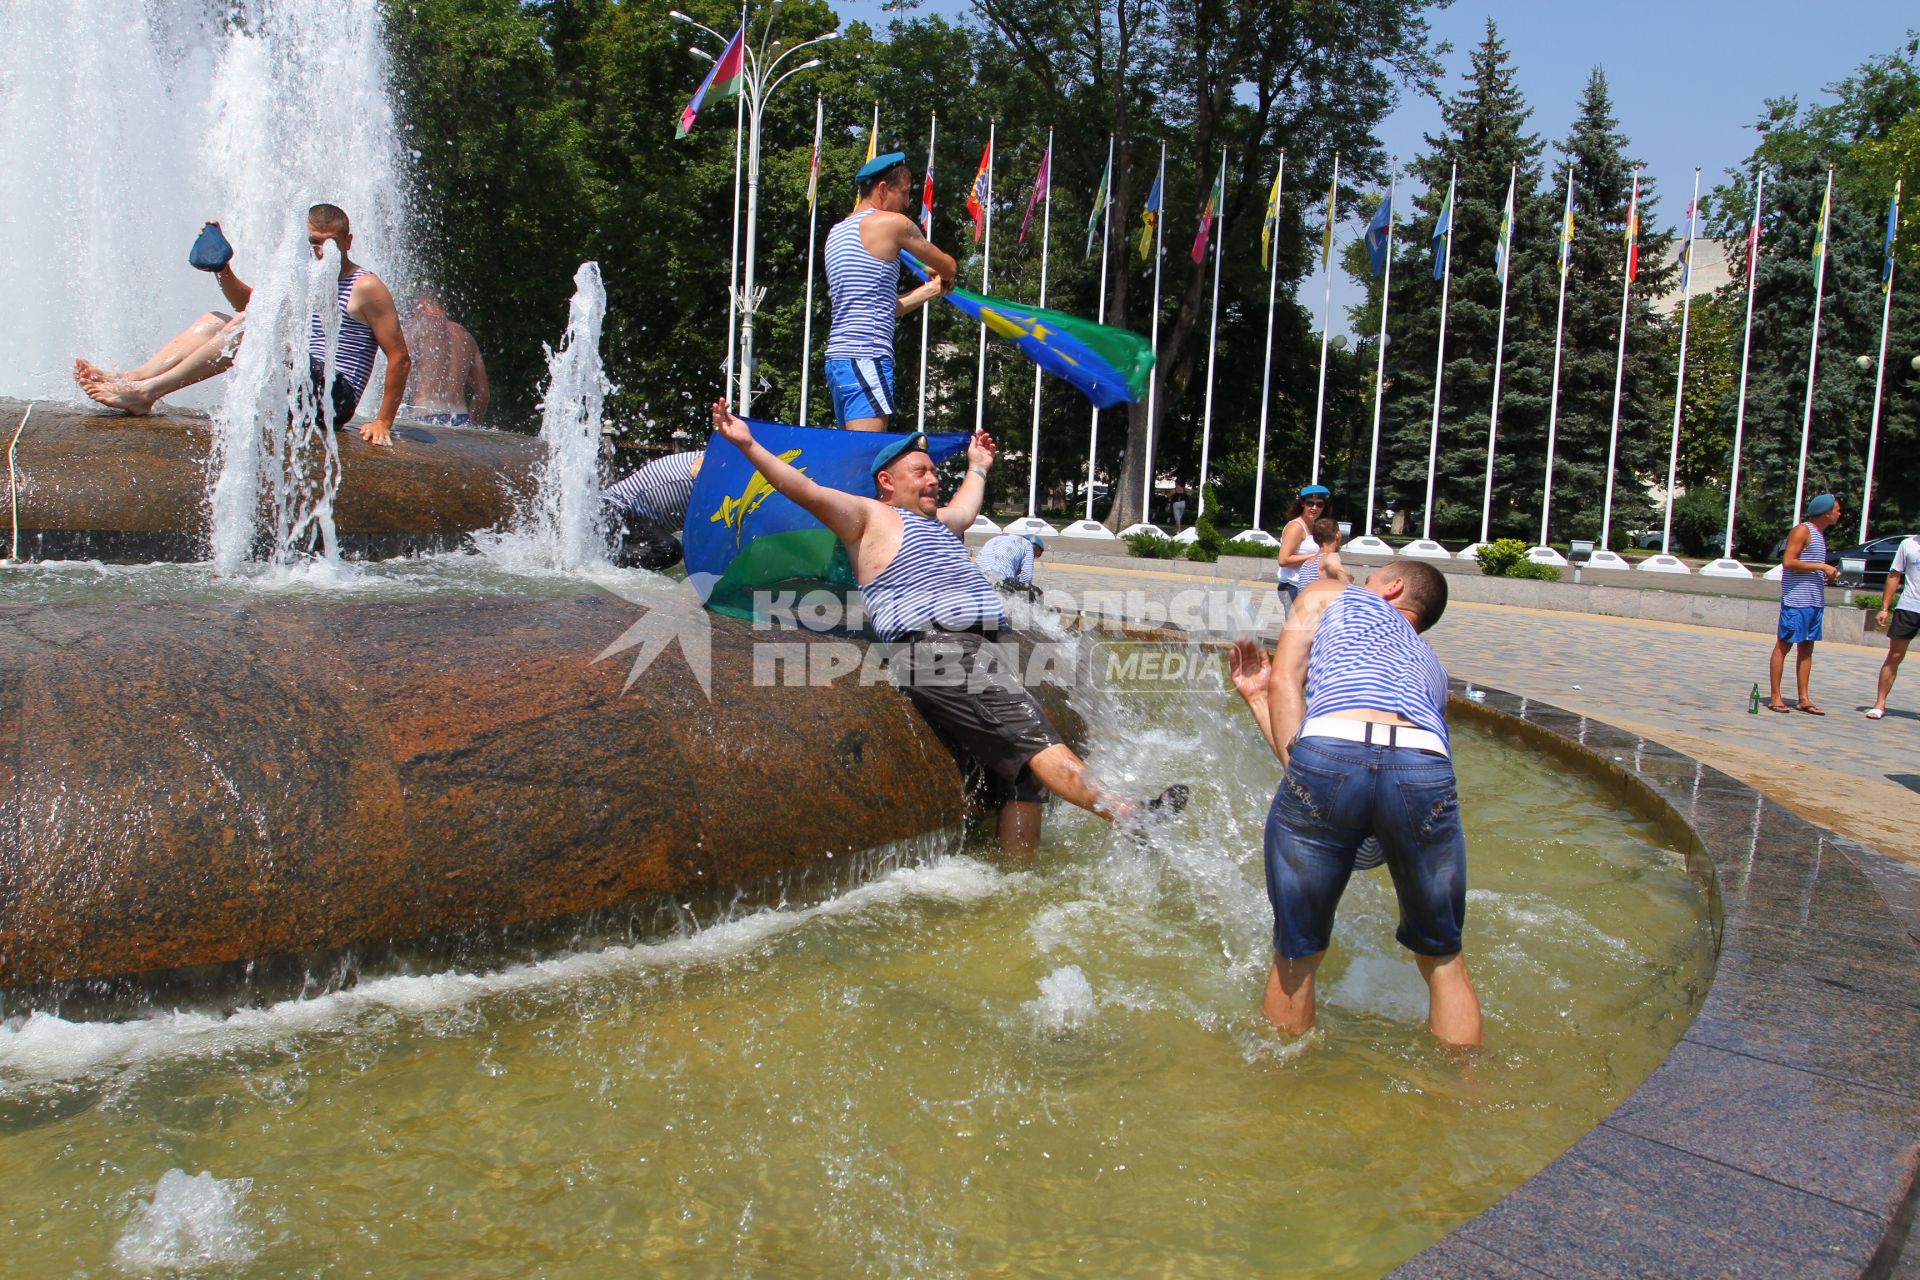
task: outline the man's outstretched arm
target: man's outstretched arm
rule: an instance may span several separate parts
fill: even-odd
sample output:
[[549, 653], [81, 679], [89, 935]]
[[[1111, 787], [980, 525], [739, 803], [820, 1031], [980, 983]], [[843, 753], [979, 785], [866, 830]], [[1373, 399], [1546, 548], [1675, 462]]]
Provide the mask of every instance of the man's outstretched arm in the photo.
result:
[[967, 451], [968, 471], [948, 505], [937, 511], [937, 519], [952, 532], [963, 535], [979, 516], [985, 495], [986, 473], [993, 465], [998, 448], [990, 434], [981, 432], [974, 435]]
[[748, 423], [733, 413], [725, 400], [717, 400], [712, 407], [713, 426], [716, 432], [738, 448], [779, 493], [793, 501], [818, 519], [850, 546], [857, 544], [865, 531], [868, 513], [874, 501], [817, 483], [758, 443], [753, 437]]

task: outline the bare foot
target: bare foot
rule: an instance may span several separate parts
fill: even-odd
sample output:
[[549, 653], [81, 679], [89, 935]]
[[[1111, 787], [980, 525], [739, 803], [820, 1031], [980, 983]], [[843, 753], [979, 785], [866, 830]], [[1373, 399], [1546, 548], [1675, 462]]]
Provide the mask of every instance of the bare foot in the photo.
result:
[[84, 388], [97, 383], [114, 381], [119, 375], [103, 369], [85, 358], [76, 358], [73, 364], [73, 375], [76, 382]]
[[83, 385], [89, 396], [105, 406], [135, 416], [142, 416], [150, 413], [153, 401], [145, 396], [131, 384], [123, 381], [101, 381]]

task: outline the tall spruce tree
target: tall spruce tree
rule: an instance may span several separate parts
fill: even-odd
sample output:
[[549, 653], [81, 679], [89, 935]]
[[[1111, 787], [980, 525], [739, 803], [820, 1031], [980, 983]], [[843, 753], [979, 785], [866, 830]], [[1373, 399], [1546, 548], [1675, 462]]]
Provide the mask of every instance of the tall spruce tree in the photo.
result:
[[1544, 178], [1542, 140], [1525, 129], [1532, 112], [1515, 86], [1515, 70], [1491, 20], [1483, 41], [1473, 52], [1467, 86], [1442, 106], [1443, 132], [1410, 167], [1427, 188], [1425, 196], [1402, 205], [1416, 211], [1400, 233], [1409, 258], [1397, 262], [1389, 328], [1388, 391], [1382, 426], [1383, 502], [1421, 518], [1426, 491], [1442, 282], [1433, 274], [1446, 243], [1432, 237], [1454, 164], [1459, 166], [1452, 222], [1453, 242], [1433, 526], [1436, 536], [1474, 539], [1479, 531], [1501, 295], [1495, 257], [1510, 177], [1517, 171], [1515, 221], [1495, 473], [1494, 529], [1517, 534], [1515, 511], [1532, 509], [1527, 494], [1537, 493], [1538, 449], [1544, 437], [1548, 367], [1523, 357], [1543, 314], [1550, 327], [1557, 288], [1553, 251], [1557, 212], [1539, 190]]
[[[1566, 304], [1550, 538], [1596, 537], [1600, 534], [1620, 332], [1622, 288], [1626, 265], [1625, 229], [1635, 163], [1626, 156], [1627, 139], [1619, 132], [1604, 73], [1596, 67], [1583, 93], [1576, 122], [1559, 149], [1563, 163], [1572, 165], [1576, 228]], [[1664, 259], [1672, 237], [1657, 228], [1656, 184], [1642, 171], [1639, 200], [1639, 267], [1628, 310], [1612, 529], [1615, 546], [1623, 544], [1631, 530], [1654, 517], [1647, 484], [1664, 483], [1673, 391], [1667, 316], [1655, 303], [1676, 281], [1675, 266]], [[1552, 313], [1546, 323], [1546, 369], [1551, 370]]]

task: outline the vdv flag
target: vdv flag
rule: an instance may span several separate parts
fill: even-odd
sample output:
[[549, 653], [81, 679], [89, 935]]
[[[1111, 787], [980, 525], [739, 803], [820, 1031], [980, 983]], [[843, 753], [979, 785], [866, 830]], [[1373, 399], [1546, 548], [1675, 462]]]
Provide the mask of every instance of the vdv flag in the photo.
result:
[[[688, 507], [682, 539], [688, 576], [707, 608], [732, 617], [751, 618], [756, 591], [827, 583], [852, 587], [854, 580], [845, 551], [837, 536], [795, 503], [775, 491], [738, 448], [716, 434], [711, 437]], [[820, 484], [869, 497], [875, 492], [869, 465], [880, 449], [911, 434], [850, 432], [749, 419], [755, 440]], [[970, 438], [966, 433], [928, 434], [929, 452], [937, 464], [965, 450]]]
[[1379, 276], [1386, 267], [1392, 217], [1392, 196], [1391, 191], [1383, 200], [1364, 233], [1364, 241], [1371, 260], [1372, 274]]
[[1149, 191], [1137, 246], [1138, 256], [1144, 260], [1149, 256], [1163, 201], [1164, 164], [1162, 166]]
[[1882, 281], [1883, 293], [1890, 293], [1894, 274], [1894, 256], [1899, 216], [1900, 184], [1897, 180], [1894, 195], [1890, 204], [1883, 248], [1883, 262]]
[[1510, 268], [1511, 242], [1514, 218], [1515, 186], [1517, 179], [1517, 168], [1510, 176], [1510, 185], [1503, 211], [1495, 257], [1496, 274], [1503, 284], [1507, 281]]
[[[1048, 373], [1070, 383], [1100, 409], [1140, 401], [1146, 394], [1154, 354], [1148, 340], [1127, 330], [1048, 309], [1038, 308], [955, 288], [946, 299], [996, 335], [1013, 341], [1023, 354]], [[925, 267], [909, 254], [902, 254], [901, 261], [922, 280], [928, 279]]]
[[676, 132], [676, 140], [687, 137], [710, 93], [715, 103], [737, 95], [743, 87], [744, 71], [744, 24], [728, 44], [703, 80], [689, 104], [683, 111]]
[[1433, 279], [1441, 279], [1446, 271], [1453, 214], [1453, 193], [1451, 187], [1436, 221], [1432, 238], [1432, 247], [1434, 259]]

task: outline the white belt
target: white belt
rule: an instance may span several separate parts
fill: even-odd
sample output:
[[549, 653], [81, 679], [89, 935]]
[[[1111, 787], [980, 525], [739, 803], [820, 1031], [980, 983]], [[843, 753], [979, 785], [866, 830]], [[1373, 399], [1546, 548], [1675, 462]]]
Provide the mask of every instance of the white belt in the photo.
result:
[[1450, 757], [1446, 742], [1437, 734], [1410, 726], [1371, 722], [1331, 716], [1319, 716], [1307, 719], [1296, 736], [1300, 738], [1329, 738], [1375, 745], [1413, 749]]

